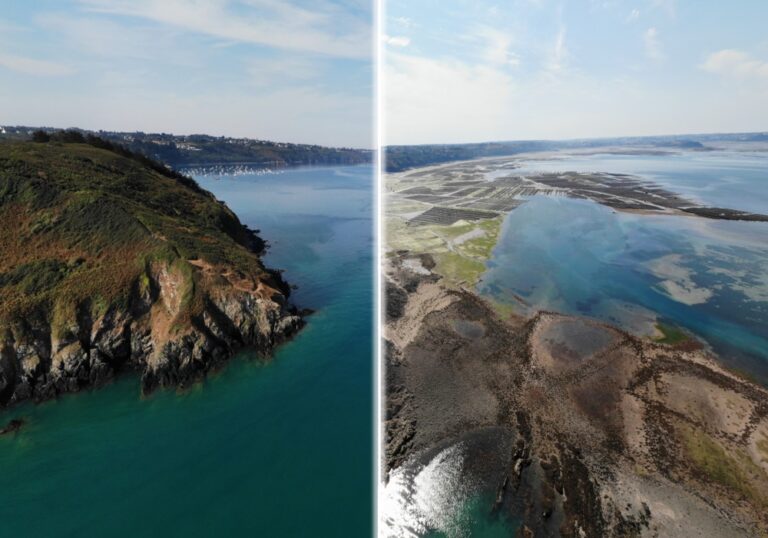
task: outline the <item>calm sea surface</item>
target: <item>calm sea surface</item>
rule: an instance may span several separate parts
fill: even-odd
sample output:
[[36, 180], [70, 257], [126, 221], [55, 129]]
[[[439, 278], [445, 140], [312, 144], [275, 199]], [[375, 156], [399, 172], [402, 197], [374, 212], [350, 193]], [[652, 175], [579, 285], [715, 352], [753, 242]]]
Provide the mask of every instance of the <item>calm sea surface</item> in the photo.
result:
[[[742, 370], [764, 382], [768, 382], [768, 223], [717, 221], [693, 217], [655, 216], [621, 213], [589, 201], [537, 196], [507, 215], [498, 244], [479, 287], [480, 293], [532, 310], [541, 308], [585, 315], [618, 324], [640, 334], [651, 333], [656, 322], [683, 327], [712, 346], [726, 365]], [[768, 153], [717, 152], [663, 156], [633, 157], [603, 155], [528, 162], [518, 171], [524, 174], [539, 171], [566, 171], [624, 173], [645, 177], [701, 203], [768, 214]]]
[[367, 536], [371, 533], [373, 480], [372, 431], [372, 228], [373, 171], [371, 166], [287, 170], [273, 174], [197, 178], [202, 186], [224, 201], [252, 228], [257, 228], [272, 245], [265, 263], [285, 270], [286, 280], [299, 286], [292, 299], [300, 306], [316, 309], [306, 328], [265, 363], [246, 350], [219, 372], [186, 391], [162, 390], [142, 399], [137, 378], [127, 375], [100, 390], [68, 396], [39, 405], [24, 405], [0, 414], [1, 424], [20, 416], [27, 422], [17, 435], [0, 437], [0, 536], [36, 537], [299, 536]]

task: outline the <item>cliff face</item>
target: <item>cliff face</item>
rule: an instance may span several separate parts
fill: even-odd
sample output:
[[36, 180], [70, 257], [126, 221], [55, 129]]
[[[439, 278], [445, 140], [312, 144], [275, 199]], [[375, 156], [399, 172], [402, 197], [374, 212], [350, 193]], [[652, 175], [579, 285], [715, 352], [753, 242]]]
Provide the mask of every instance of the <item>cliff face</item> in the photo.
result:
[[266, 269], [257, 256], [264, 243], [245, 227], [227, 207], [188, 179], [175, 177], [105, 150], [81, 144], [0, 143], [0, 149], [0, 267], [0, 407], [31, 398], [42, 399], [100, 384], [124, 369], [140, 372], [145, 390], [194, 380], [225, 360], [237, 349], [247, 345], [266, 353], [301, 327], [302, 319], [288, 302], [289, 288], [277, 272]]

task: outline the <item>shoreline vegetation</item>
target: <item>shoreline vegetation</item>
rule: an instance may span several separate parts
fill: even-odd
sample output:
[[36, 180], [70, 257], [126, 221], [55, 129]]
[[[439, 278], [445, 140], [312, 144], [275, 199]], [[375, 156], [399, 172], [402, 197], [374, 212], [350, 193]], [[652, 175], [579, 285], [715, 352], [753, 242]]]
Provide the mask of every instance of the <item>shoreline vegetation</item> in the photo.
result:
[[34, 132], [32, 141], [0, 140], [0, 220], [4, 223], [0, 241], [4, 255], [0, 263], [0, 409], [28, 399], [41, 400], [103, 384], [122, 371], [139, 372], [144, 390], [193, 382], [228, 359], [238, 349], [247, 345], [268, 356], [274, 347], [302, 328], [304, 314], [289, 302], [290, 288], [278, 270], [266, 268], [260, 260], [267, 243], [241, 222], [231, 210], [193, 180], [155, 160], [97, 136], [76, 131]]
[[[429, 252], [447, 287], [473, 289], [479, 282], [499, 238], [504, 220], [507, 214], [526, 202], [526, 198], [533, 195], [564, 196], [591, 200], [617, 211], [643, 215], [671, 215], [699, 218], [768, 222], [768, 216], [725, 208], [704, 207], [639, 177], [621, 174], [583, 173], [574, 172], [515, 175], [516, 164], [514, 156], [437, 165], [387, 175], [385, 190], [388, 198], [384, 224], [387, 231], [387, 248], [389, 252], [406, 251]], [[515, 297], [523, 306], [527, 306], [522, 298]], [[494, 179], [485, 179], [486, 174], [492, 175]]]

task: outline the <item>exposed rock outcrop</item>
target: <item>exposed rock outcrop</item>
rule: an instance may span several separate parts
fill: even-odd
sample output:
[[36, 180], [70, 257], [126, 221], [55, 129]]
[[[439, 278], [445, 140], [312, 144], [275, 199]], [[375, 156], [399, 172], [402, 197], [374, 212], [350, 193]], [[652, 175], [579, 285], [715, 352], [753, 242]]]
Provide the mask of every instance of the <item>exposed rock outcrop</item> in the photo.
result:
[[[542, 311], [527, 319], [497, 309], [472, 291], [448, 289], [399, 262], [413, 255], [402, 253], [387, 258], [387, 292], [398, 289], [398, 316], [388, 318], [385, 327], [386, 386], [384, 466], [386, 477], [412, 475], [447, 447], [459, 447], [470, 487], [496, 492], [487, 510], [514, 523], [520, 535], [581, 537], [628, 536], [761, 536], [768, 532], [768, 390], [723, 367], [708, 349], [690, 343], [660, 344], [595, 320]], [[511, 438], [510, 446], [498, 441], [491, 450], [473, 440], [490, 432]], [[403, 491], [424, 486], [407, 481]], [[453, 478], [446, 486], [461, 491]]]
[[108, 151], [79, 144], [14, 144], [0, 145], [0, 249], [5, 255], [0, 262], [0, 407], [31, 399], [40, 400], [104, 383], [123, 370], [139, 372], [145, 391], [159, 386], [183, 384], [199, 378], [246, 345], [266, 354], [303, 326], [302, 315], [287, 301], [291, 290], [278, 272], [264, 268], [259, 257], [265, 243], [247, 229], [227, 207], [187, 178], [157, 170]]

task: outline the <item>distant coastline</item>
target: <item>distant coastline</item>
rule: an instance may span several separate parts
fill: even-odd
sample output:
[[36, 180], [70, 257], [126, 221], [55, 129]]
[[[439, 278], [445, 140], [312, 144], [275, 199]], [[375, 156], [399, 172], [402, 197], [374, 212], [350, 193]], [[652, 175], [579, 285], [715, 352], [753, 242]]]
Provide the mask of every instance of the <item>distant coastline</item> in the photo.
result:
[[[247, 166], [249, 172], [291, 166], [322, 165], [350, 165], [372, 163], [374, 150], [355, 148], [338, 148], [307, 144], [298, 144], [246, 138], [220, 137], [203, 134], [183, 135], [159, 133], [105, 131], [93, 131], [75, 128], [70, 130], [86, 135], [94, 135], [127, 148], [132, 151], [162, 162], [175, 169], [188, 171], [202, 166], [226, 166], [236, 170]], [[56, 128], [23, 126], [0, 126], [0, 140], [6, 139], [27, 140], [34, 131], [42, 131], [50, 134], [61, 130]]]
[[567, 140], [528, 140], [494, 141], [474, 143], [407, 145], [392, 145], [384, 147], [386, 171], [392, 173], [425, 166], [488, 157], [510, 156], [533, 152], [567, 150], [580, 150], [609, 147], [628, 148], [653, 152], [682, 150], [697, 151], [709, 151], [718, 143], [768, 143], [768, 132], [750, 132], [746, 133], [723, 133], [603, 138], [591, 138]]
[[178, 169], [180, 173], [191, 176], [229, 176], [258, 175], [280, 173], [285, 170], [294, 169], [320, 168], [342, 166], [363, 166], [371, 163], [341, 164], [312, 163], [306, 164], [287, 164], [276, 161], [269, 162], [252, 162], [230, 163], [200, 163], [187, 165]]

